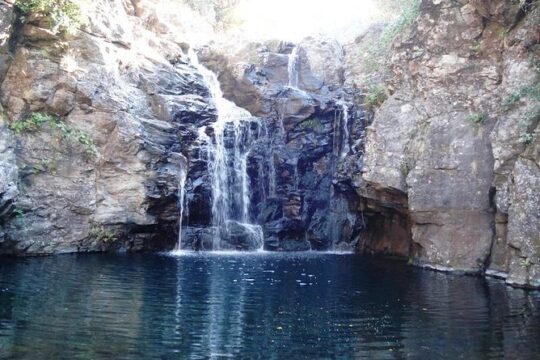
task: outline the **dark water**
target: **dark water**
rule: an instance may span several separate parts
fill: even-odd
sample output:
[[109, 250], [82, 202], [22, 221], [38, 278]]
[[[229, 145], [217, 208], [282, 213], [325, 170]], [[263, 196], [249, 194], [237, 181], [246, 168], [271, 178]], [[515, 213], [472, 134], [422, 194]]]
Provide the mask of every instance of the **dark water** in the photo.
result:
[[509, 288], [498, 282], [479, 278], [454, 276], [416, 269], [397, 263], [379, 262], [350, 255], [218, 255], [174, 257], [143, 254], [124, 256], [102, 255], [70, 256], [24, 259], [0, 259], [0, 358], [5, 359], [281, 359], [359, 358], [378, 359], [540, 359], [540, 293]]

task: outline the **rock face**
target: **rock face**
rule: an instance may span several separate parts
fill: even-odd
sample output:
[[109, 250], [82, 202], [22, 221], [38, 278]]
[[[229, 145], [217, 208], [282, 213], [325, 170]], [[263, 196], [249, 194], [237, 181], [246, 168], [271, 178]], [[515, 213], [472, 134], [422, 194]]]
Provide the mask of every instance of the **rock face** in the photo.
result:
[[[89, 251], [163, 249], [172, 248], [178, 236], [180, 173], [187, 173], [183, 239], [187, 248], [208, 249], [217, 233], [223, 241], [223, 249], [251, 250], [259, 248], [264, 235], [265, 248], [274, 250], [351, 249], [363, 224], [344, 198], [355, 193], [348, 187], [343, 194], [334, 179], [338, 165], [352, 149], [350, 144], [356, 128], [357, 110], [343, 90], [343, 49], [336, 41], [325, 39], [307, 39], [297, 46], [280, 42], [248, 44], [239, 51], [224, 53], [204, 48], [199, 54], [208, 67], [220, 74], [221, 85], [226, 96], [259, 118], [243, 130], [252, 143], [246, 162], [250, 190], [248, 216], [251, 223], [263, 225], [263, 235], [258, 229], [230, 220], [225, 231], [212, 228], [212, 175], [199, 132], [204, 126], [207, 138], [213, 139], [217, 111], [207, 85], [187, 55], [187, 45], [171, 35], [175, 29], [152, 9], [158, 2], [150, 0], [133, 2], [109, 1], [93, 2], [86, 24], [73, 36], [56, 34], [45, 27], [47, 22], [36, 16], [23, 21], [10, 4], [2, 4], [0, 18], [4, 30], [0, 52], [0, 100], [6, 115], [1, 123], [0, 254], [40, 254]], [[231, 150], [236, 144], [233, 129], [225, 131], [225, 146]]]
[[[265, 249], [281, 251], [324, 250], [333, 249], [352, 250], [363, 223], [359, 220], [361, 216], [345, 201], [335, 180], [338, 166], [351, 150], [352, 128], [362, 128], [357, 109], [350, 100], [351, 96], [343, 90], [343, 48], [333, 40], [308, 38], [297, 45], [273, 41], [247, 44], [240, 47], [203, 48], [199, 52], [199, 58], [210, 69], [217, 73], [225, 97], [249, 111], [259, 119], [251, 123], [250, 128], [242, 128], [240, 137], [231, 129], [225, 132], [225, 143], [233, 154], [235, 146], [248, 147], [247, 166], [250, 192], [248, 222], [263, 226]], [[201, 149], [195, 147], [191, 156], [187, 184], [188, 214], [183, 222], [189, 228], [183, 238], [185, 248], [207, 248], [201, 234], [206, 233], [203, 228], [211, 225], [211, 184], [212, 170], [205, 159], [195, 153]], [[231, 196], [240, 196], [240, 189], [233, 189]], [[252, 248], [229, 241], [235, 247]], [[229, 156], [230, 168], [236, 166]], [[356, 196], [353, 191], [347, 188], [348, 194]], [[222, 241], [230, 236], [221, 236]]]
[[[187, 40], [173, 35], [177, 29], [160, 16], [158, 0], [126, 1], [92, 1], [88, 22], [74, 36], [58, 35], [46, 28], [43, 19], [29, 17], [24, 21], [8, 1], [0, 6], [0, 254], [41, 254], [85, 251], [171, 249], [178, 238], [180, 188], [185, 189], [182, 241], [186, 248], [210, 250], [217, 235], [223, 239], [223, 250], [251, 250], [261, 248], [280, 251], [309, 250], [348, 250], [406, 258], [416, 265], [451, 271], [485, 273], [506, 278], [510, 285], [540, 287], [539, 96], [539, 7], [535, 2], [477, 1], [422, 0], [418, 20], [395, 39], [390, 54], [389, 98], [372, 114], [364, 113], [361, 89], [366, 87], [366, 71], [354, 58], [355, 43], [345, 48], [329, 38], [308, 38], [297, 44], [272, 41], [196, 49], [202, 63], [217, 74], [225, 97], [255, 117], [241, 126], [225, 126], [223, 143], [226, 151], [241, 151], [245, 156], [241, 165], [231, 156], [224, 160], [231, 169], [245, 167], [248, 198], [233, 186], [234, 204], [250, 203], [247, 209], [234, 205], [230, 211], [244, 215], [226, 219], [226, 231], [212, 226], [213, 197], [211, 165], [202, 138], [216, 141], [217, 106], [201, 73], [188, 54]], [[381, 28], [362, 39], [380, 36]]]
[[463, 1], [448, 7], [445, 2], [423, 0], [416, 23], [395, 40], [392, 50], [393, 94], [375, 113], [373, 124], [368, 127], [364, 169], [352, 177], [368, 221], [367, 250], [409, 257], [416, 264], [444, 270], [471, 272], [485, 272], [507, 278], [509, 284], [539, 287], [540, 250], [539, 153], [538, 122], [540, 114], [539, 89], [539, 45], [538, 30], [540, 15], [538, 6], [529, 2], [522, 6], [514, 2], [502, 1], [483, 2]]
[[[3, 26], [14, 22], [13, 8], [4, 2], [0, 7], [1, 36], [11, 47], [0, 47], [1, 100], [6, 114], [0, 121], [0, 254], [39, 254], [86, 251], [159, 249], [172, 248], [176, 240], [178, 216], [177, 196], [180, 169], [187, 164], [182, 152], [187, 152], [187, 144], [179, 141], [181, 134], [190, 133], [189, 125], [212, 120], [213, 108], [208, 99], [208, 91], [179, 44], [172, 41], [164, 33], [156, 41], [155, 22], [146, 21], [155, 14], [150, 11], [141, 14], [132, 4], [120, 1], [94, 2], [88, 23], [74, 38], [52, 34], [32, 20], [19, 27]], [[19, 127], [37, 115], [49, 119], [39, 126]]]
[[3, 2], [0, 5], [0, 76], [4, 76], [10, 61], [10, 41], [11, 35], [15, 21], [15, 16], [12, 5], [8, 2]]

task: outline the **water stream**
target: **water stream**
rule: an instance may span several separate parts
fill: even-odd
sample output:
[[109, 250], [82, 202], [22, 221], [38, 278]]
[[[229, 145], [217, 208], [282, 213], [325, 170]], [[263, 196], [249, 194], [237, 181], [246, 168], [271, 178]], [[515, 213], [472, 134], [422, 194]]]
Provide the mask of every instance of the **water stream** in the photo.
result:
[[179, 206], [180, 210], [179, 221], [178, 238], [177, 243], [174, 250], [182, 250], [182, 226], [184, 214], [185, 204], [185, 187], [187, 176], [187, 172], [185, 166], [181, 166], [180, 170], [179, 179]]
[[342, 123], [341, 121], [342, 127], [342, 144], [340, 154], [340, 159], [344, 159], [350, 150], [349, 140], [350, 138], [348, 125], [349, 111], [348, 105], [343, 102], [338, 104], [342, 107]]
[[[252, 146], [257, 137], [261, 133], [257, 118], [255, 118], [246, 110], [225, 99], [216, 74], [200, 64], [195, 53], [190, 51], [190, 57], [192, 62], [202, 76], [209, 90], [218, 114], [215, 122], [209, 126], [204, 126], [199, 129], [199, 143], [204, 144], [211, 178], [212, 200], [212, 226], [216, 229], [213, 244], [213, 250], [219, 250], [223, 248], [222, 238], [231, 236], [231, 226], [243, 228], [247, 235], [251, 234], [258, 247], [262, 249], [263, 244], [262, 231], [259, 225], [251, 223], [249, 214], [250, 204], [250, 185], [247, 164], [248, 157]], [[255, 136], [253, 135], [252, 123], [257, 123]]]
[[298, 48], [296, 45], [292, 50], [288, 57], [288, 87], [293, 88], [298, 88], [299, 77], [298, 68]]

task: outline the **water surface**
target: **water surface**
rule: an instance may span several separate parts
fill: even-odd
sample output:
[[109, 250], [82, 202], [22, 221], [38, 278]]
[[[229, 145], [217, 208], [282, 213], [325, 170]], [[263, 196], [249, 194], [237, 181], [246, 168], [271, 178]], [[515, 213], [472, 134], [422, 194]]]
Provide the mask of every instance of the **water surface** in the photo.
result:
[[447, 275], [413, 268], [400, 263], [376, 261], [352, 255], [324, 254], [261, 254], [255, 255], [196, 255], [170, 256], [146, 254], [126, 255], [81, 255], [20, 259], [2, 259], [0, 263], [0, 359], [305, 359], [331, 358], [344, 359], [537, 359], [540, 352], [540, 293], [510, 288], [495, 280]]

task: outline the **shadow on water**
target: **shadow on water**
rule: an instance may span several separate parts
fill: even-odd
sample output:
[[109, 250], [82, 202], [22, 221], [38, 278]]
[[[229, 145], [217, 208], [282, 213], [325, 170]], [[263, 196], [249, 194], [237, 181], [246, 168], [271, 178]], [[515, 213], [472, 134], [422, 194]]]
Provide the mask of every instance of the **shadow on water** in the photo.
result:
[[349, 255], [305, 253], [301, 254], [260, 253], [249, 256], [230, 254], [221, 256], [216, 254], [175, 256], [141, 254], [129, 255], [95, 255], [21, 259], [2, 259], [0, 266], [0, 359], [125, 359], [292, 358], [443, 359], [534, 359], [540, 352], [540, 293], [509, 288], [498, 281], [447, 275], [408, 267], [401, 263], [380, 261]]

